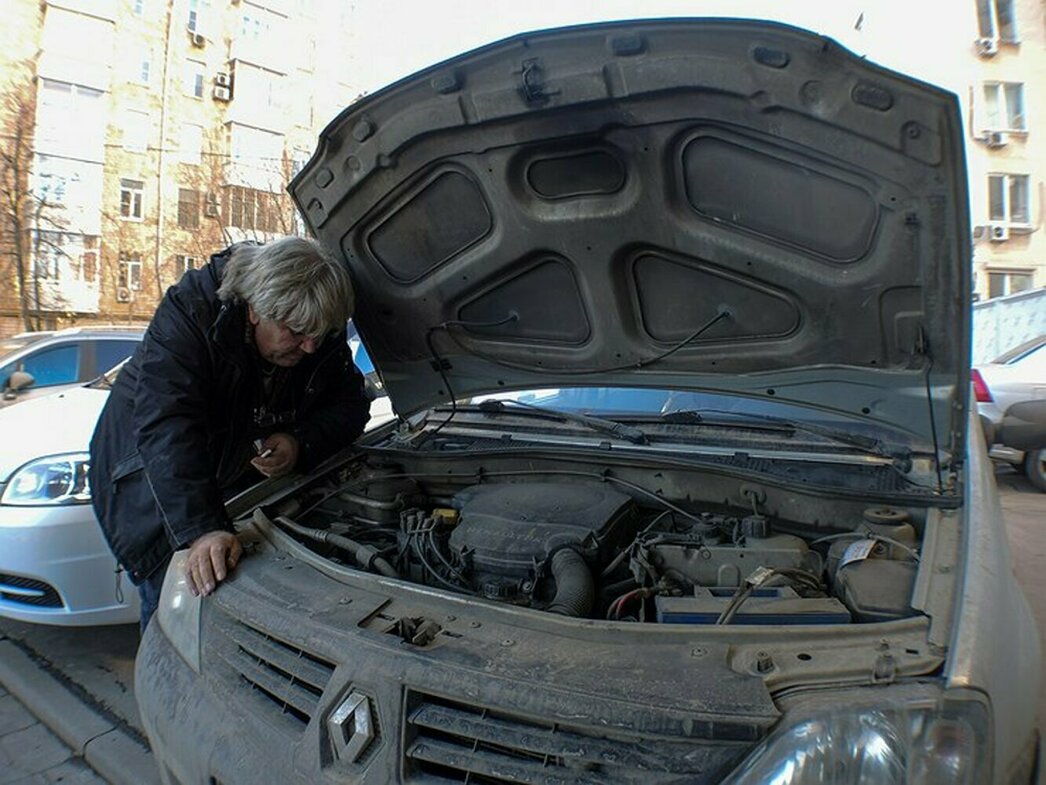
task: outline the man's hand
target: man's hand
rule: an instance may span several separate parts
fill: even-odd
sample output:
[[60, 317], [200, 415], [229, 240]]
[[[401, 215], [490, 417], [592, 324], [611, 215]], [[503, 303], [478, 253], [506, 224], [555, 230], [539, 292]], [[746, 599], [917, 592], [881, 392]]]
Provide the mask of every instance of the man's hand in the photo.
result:
[[185, 570], [190, 589], [195, 596], [208, 595], [213, 592], [219, 582], [226, 578], [229, 571], [235, 567], [242, 554], [242, 547], [237, 537], [231, 532], [220, 530], [207, 533], [196, 539], [189, 547]]
[[264, 440], [262, 455], [269, 454], [264, 457], [259, 456], [251, 460], [251, 464], [262, 474], [267, 477], [277, 477], [288, 473], [293, 470], [298, 458], [299, 446], [296, 437], [286, 433], [273, 433]]

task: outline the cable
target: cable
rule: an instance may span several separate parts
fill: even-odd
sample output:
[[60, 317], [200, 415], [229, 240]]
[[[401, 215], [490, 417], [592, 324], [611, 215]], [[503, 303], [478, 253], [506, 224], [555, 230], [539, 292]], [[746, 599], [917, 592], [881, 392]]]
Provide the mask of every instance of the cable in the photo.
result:
[[[638, 370], [666, 358], [697, 338], [719, 321], [734, 316], [728, 307], [720, 306], [717, 314], [690, 335], [659, 354], [631, 363], [596, 369], [575, 370], [567, 369], [557, 369], [552, 372], [559, 376], [583, 376], [609, 373], [624, 370]], [[536, 367], [520, 363], [514, 363], [504, 359], [485, 354], [474, 349], [466, 349], [449, 329], [446, 333], [459, 347], [468, 351], [472, 355], [497, 365], [518, 370], [534, 371]], [[442, 326], [460, 326], [466, 324], [462, 322], [448, 322], [430, 329], [436, 329]], [[514, 314], [509, 319], [514, 320], [519, 317]]]

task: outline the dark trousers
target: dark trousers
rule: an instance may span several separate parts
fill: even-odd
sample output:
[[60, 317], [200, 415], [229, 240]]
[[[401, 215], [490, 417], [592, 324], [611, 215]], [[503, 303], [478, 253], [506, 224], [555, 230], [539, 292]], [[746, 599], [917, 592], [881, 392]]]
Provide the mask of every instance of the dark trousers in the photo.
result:
[[153, 571], [138, 587], [140, 599], [140, 633], [144, 634], [146, 628], [158, 606], [162, 587], [170, 560], [169, 558], [161, 567]]

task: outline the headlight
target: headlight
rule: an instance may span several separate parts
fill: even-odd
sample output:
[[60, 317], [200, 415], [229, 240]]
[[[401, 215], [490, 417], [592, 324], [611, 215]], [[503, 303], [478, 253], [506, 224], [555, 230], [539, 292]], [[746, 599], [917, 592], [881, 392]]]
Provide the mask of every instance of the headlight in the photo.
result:
[[978, 693], [964, 690], [941, 691], [925, 685], [912, 687], [874, 688], [828, 693], [787, 711], [780, 724], [725, 781], [725, 785], [813, 785], [823, 783], [847, 783], [851, 785], [977, 785], [991, 781], [991, 742], [989, 709]]
[[200, 673], [200, 619], [201, 599], [191, 593], [185, 573], [185, 565], [188, 551], [184, 550], [175, 552], [167, 569], [156, 614], [156, 620], [172, 646], [187, 664], [198, 674]]
[[89, 457], [88, 453], [72, 453], [41, 458], [26, 464], [15, 472], [5, 487], [0, 503], [8, 505], [25, 506], [86, 504], [91, 500], [88, 478]]

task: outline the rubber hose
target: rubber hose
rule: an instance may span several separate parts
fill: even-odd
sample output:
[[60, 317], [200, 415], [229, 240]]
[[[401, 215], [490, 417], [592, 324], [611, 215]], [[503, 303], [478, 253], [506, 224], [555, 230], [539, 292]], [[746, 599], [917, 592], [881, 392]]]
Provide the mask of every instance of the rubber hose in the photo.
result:
[[556, 593], [551, 603], [545, 610], [551, 613], [575, 617], [586, 617], [593, 607], [595, 592], [593, 579], [590, 570], [580, 554], [569, 548], [563, 548], [553, 555], [551, 563], [551, 572], [556, 585]]
[[[276, 516], [276, 522], [302, 536], [321, 542], [326, 542], [350, 553], [359, 566], [369, 570], [373, 570], [386, 577], [399, 578], [398, 572], [372, 548], [364, 545], [344, 536], [333, 534], [325, 530], [315, 530], [302, 526], [286, 516]], [[260, 509], [256, 509], [254, 515], [264, 521], [269, 521], [267, 517]]]

